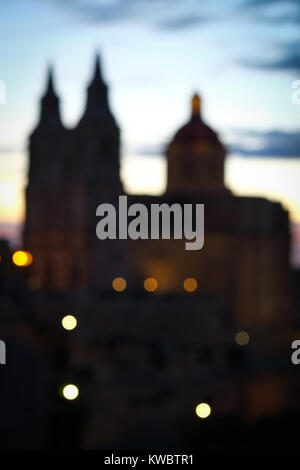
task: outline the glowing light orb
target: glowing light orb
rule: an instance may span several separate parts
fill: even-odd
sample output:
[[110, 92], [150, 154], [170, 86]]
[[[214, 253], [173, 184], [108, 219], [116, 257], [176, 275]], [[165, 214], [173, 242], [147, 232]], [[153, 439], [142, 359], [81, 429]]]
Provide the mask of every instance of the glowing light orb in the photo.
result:
[[155, 291], [158, 287], [158, 282], [155, 278], [151, 277], [150, 277], [146, 279], [145, 279], [144, 283], [144, 287], [146, 291], [151, 292]]
[[125, 279], [121, 277], [116, 277], [112, 282], [112, 286], [114, 290], [120, 292], [126, 289], [127, 284]]
[[77, 398], [79, 394], [79, 391], [77, 387], [73, 384], [67, 384], [63, 389], [63, 396], [68, 400], [73, 400]]
[[243, 346], [247, 345], [248, 344], [250, 339], [249, 334], [245, 331], [239, 331], [235, 336], [235, 340], [238, 345]]
[[14, 252], [12, 257], [13, 263], [17, 266], [23, 267], [24, 266], [28, 266], [33, 263], [33, 258], [32, 254], [26, 251], [23, 251], [19, 250], [15, 252]]
[[66, 315], [62, 320], [62, 325], [64, 329], [68, 330], [72, 330], [76, 328], [77, 324], [77, 319], [72, 315]]
[[197, 289], [198, 285], [197, 281], [193, 278], [188, 278], [184, 280], [183, 286], [185, 291], [189, 292], [193, 292]]
[[196, 411], [196, 415], [200, 418], [204, 419], [208, 417], [211, 413], [211, 408], [209, 404], [205, 403], [202, 403], [198, 404], [195, 411]]

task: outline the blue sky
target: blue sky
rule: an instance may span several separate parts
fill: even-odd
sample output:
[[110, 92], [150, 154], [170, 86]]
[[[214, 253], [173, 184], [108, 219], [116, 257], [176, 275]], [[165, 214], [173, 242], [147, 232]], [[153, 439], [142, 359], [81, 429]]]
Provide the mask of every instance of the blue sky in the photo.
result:
[[296, 0], [230, 0], [221, 2], [216, 0], [84, 0], [2, 0], [0, 7], [0, 44], [1, 56], [0, 79], [6, 83], [6, 105], [0, 105], [0, 204], [2, 223], [14, 223], [23, 219], [23, 189], [26, 182], [26, 141], [38, 118], [38, 101], [44, 89], [46, 68], [49, 62], [54, 64], [57, 90], [62, 100], [61, 109], [64, 122], [68, 126], [75, 125], [83, 112], [86, 86], [91, 74], [95, 51], [101, 51], [104, 76], [110, 87], [110, 104], [122, 131], [122, 175], [126, 188], [132, 192], [162, 192], [165, 184], [165, 165], [161, 149], [189, 116], [189, 98], [195, 90], [202, 94], [204, 119], [212, 126], [231, 149], [226, 165], [226, 182], [233, 191], [239, 194], [257, 194], [280, 200], [290, 209], [294, 220], [300, 221], [300, 191], [297, 184], [300, 178], [299, 148], [300, 106], [291, 103], [292, 82], [300, 78], [300, 2]]

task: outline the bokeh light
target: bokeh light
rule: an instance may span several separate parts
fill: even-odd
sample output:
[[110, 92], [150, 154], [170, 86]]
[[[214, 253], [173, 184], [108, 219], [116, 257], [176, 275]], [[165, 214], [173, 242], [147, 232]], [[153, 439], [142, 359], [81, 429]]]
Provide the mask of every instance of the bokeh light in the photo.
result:
[[118, 277], [114, 279], [112, 283], [112, 286], [114, 290], [120, 292], [126, 289], [127, 284], [125, 279], [121, 277]]
[[155, 278], [151, 277], [150, 277], [146, 279], [145, 279], [144, 283], [144, 287], [146, 291], [151, 292], [155, 291], [158, 287], [158, 282]]
[[197, 289], [198, 285], [197, 281], [193, 278], [192, 277], [184, 280], [183, 286], [185, 291], [189, 292], [193, 292]]
[[236, 334], [235, 339], [236, 343], [241, 346], [244, 346], [248, 344], [250, 339], [249, 334], [245, 331], [241, 331]]
[[17, 266], [29, 266], [33, 261], [33, 257], [30, 252], [19, 250], [15, 252], [14, 252], [12, 257], [13, 263]]
[[79, 394], [79, 391], [76, 385], [72, 384], [67, 384], [63, 389], [63, 396], [68, 400], [73, 400], [77, 398]]
[[66, 315], [62, 320], [62, 325], [64, 329], [68, 330], [72, 330], [76, 328], [77, 324], [77, 319], [72, 315]]
[[201, 403], [196, 406], [196, 414], [198, 417], [203, 419], [208, 417], [211, 413], [211, 408], [209, 404], [205, 403]]

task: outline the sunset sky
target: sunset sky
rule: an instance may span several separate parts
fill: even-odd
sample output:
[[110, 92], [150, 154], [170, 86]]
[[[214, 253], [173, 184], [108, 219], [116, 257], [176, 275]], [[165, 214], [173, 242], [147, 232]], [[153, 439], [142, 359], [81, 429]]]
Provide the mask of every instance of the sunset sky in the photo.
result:
[[28, 135], [36, 124], [38, 115], [38, 102], [45, 88], [46, 67], [51, 62], [55, 68], [56, 89], [61, 98], [61, 110], [64, 123], [69, 126], [76, 124], [83, 111], [86, 87], [91, 75], [95, 52], [100, 51], [104, 76], [110, 88], [111, 107], [122, 131], [122, 177], [127, 191], [139, 193], [161, 193], [165, 186], [165, 162], [162, 157], [164, 147], [174, 133], [189, 118], [189, 101], [192, 93], [197, 90], [203, 98], [203, 115], [206, 122], [216, 130], [229, 149], [226, 165], [226, 184], [237, 194], [262, 195], [282, 202], [291, 212], [292, 219], [300, 224], [300, 104], [292, 104], [293, 81], [300, 80], [300, 2], [296, 0], [230, 0], [222, 2], [215, 0], [84, 0], [2, 0], [0, 7], [0, 45], [1, 49], [0, 78], [6, 85], [6, 104], [0, 104], [0, 204], [2, 231], [4, 236], [11, 224], [19, 223], [23, 217], [23, 190], [26, 183], [26, 148]]

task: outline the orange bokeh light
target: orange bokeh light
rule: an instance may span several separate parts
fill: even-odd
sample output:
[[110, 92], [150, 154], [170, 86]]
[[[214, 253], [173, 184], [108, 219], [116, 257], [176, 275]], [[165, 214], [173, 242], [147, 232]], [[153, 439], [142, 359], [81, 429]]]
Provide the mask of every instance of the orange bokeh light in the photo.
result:
[[127, 284], [125, 279], [121, 277], [116, 277], [112, 282], [112, 286], [114, 290], [120, 292], [126, 289]]
[[31, 265], [33, 261], [33, 257], [31, 253], [26, 251], [19, 250], [15, 252], [14, 251], [12, 258], [13, 263], [17, 266], [18, 266], [22, 267]]
[[144, 283], [144, 287], [146, 291], [151, 292], [155, 291], [158, 287], [158, 282], [155, 278], [151, 277], [150, 277], [146, 279], [145, 279]]
[[189, 292], [193, 292], [197, 289], [198, 285], [197, 281], [193, 278], [188, 278], [184, 280], [183, 286], [185, 291]]

